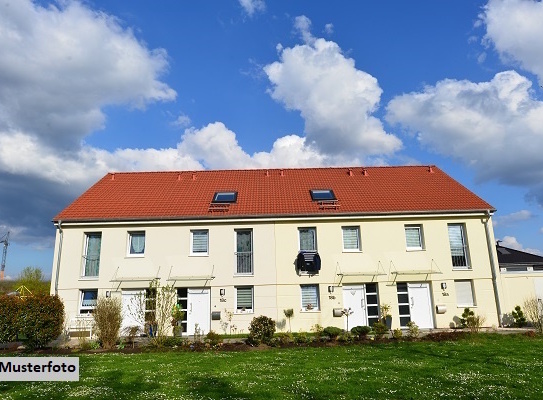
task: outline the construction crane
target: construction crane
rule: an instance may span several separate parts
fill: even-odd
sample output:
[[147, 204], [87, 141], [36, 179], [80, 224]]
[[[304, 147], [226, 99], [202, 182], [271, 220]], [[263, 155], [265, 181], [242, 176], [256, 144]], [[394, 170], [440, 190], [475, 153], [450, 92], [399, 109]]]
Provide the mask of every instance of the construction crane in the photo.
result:
[[0, 273], [0, 280], [4, 281], [5, 266], [7, 253], [7, 249], [9, 244], [9, 230], [5, 235], [0, 238], [0, 244], [3, 243], [3, 247], [1, 264]]

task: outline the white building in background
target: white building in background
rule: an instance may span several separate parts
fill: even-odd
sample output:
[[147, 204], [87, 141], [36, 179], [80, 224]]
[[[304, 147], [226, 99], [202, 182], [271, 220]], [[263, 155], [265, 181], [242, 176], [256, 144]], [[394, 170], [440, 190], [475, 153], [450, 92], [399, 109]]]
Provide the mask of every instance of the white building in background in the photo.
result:
[[[120, 296], [125, 306], [154, 279], [176, 287], [178, 302], [186, 312], [184, 326], [186, 334], [193, 334], [196, 326], [205, 331], [222, 332], [221, 323], [229, 312], [233, 313], [231, 323], [245, 333], [253, 316], [266, 315], [284, 325], [284, 309], [293, 309], [292, 331], [309, 331], [314, 324], [350, 328], [357, 325], [371, 325], [379, 316], [379, 304], [390, 304], [393, 328], [402, 328], [412, 320], [422, 328], [446, 328], [456, 324], [465, 306], [486, 317], [486, 325], [499, 325], [496, 279], [497, 263], [491, 219], [493, 207], [434, 166], [406, 166], [402, 167], [374, 167], [114, 173], [106, 175], [54, 218], [57, 231], [51, 290], [63, 299], [70, 321], [90, 315], [98, 296]], [[135, 322], [125, 313], [125, 326]], [[343, 309], [351, 309], [349, 319], [342, 314]]]

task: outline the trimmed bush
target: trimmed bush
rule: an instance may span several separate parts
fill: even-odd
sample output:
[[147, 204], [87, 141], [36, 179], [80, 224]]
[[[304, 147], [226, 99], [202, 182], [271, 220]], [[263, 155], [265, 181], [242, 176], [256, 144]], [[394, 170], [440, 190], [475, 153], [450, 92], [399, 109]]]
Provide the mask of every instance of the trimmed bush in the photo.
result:
[[222, 336], [212, 330], [210, 330], [207, 334], [205, 340], [206, 344], [207, 342], [212, 347], [216, 347], [222, 344], [223, 342]]
[[325, 328], [324, 327], [323, 333], [329, 337], [331, 338], [329, 339], [335, 340], [339, 335], [343, 333], [343, 330], [340, 328], [333, 326], [329, 326]]
[[276, 329], [276, 325], [274, 321], [270, 318], [265, 316], [260, 316], [258, 317], [254, 317], [250, 324], [249, 328], [249, 332], [248, 343], [257, 345], [261, 343], [269, 344], [274, 334]]
[[0, 297], [0, 343], [12, 342], [16, 340], [18, 325], [18, 320], [21, 309], [22, 302], [21, 299], [15, 296], [10, 296], [4, 295]]
[[27, 348], [32, 349], [46, 346], [51, 341], [59, 336], [62, 332], [64, 321], [64, 305], [58, 296], [38, 295], [40, 296], [32, 296], [21, 300], [21, 310], [18, 320], [18, 333], [27, 337], [25, 344]]
[[94, 325], [98, 339], [104, 349], [112, 349], [115, 345], [119, 336], [122, 320], [122, 307], [120, 298], [112, 298], [98, 297], [96, 307], [93, 313]]
[[351, 333], [361, 339], [365, 338], [371, 331], [371, 327], [367, 326], [356, 326], [351, 329]]
[[387, 323], [379, 322], [375, 322], [372, 326], [372, 330], [374, 333], [376, 338], [379, 339], [383, 338], [384, 335], [388, 334], [389, 329], [388, 328], [386, 324]]

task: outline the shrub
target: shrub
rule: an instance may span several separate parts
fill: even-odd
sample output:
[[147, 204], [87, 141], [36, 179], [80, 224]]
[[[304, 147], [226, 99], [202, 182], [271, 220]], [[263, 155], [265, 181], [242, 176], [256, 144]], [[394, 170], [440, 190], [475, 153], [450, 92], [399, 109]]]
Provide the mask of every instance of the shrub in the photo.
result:
[[354, 340], [354, 336], [352, 333], [348, 332], [343, 332], [339, 334], [337, 338], [338, 341], [344, 343], [352, 343]]
[[16, 340], [19, 314], [21, 310], [22, 301], [18, 297], [4, 295], [0, 297], [0, 343], [12, 342]]
[[408, 328], [407, 332], [407, 336], [410, 338], [418, 338], [420, 334], [420, 330], [418, 326], [415, 322], [411, 321], [410, 320], [407, 324], [407, 328]]
[[324, 327], [323, 333], [329, 337], [331, 338], [329, 339], [335, 340], [343, 331], [342, 329], [334, 326], [329, 326], [325, 328]]
[[356, 326], [351, 329], [351, 333], [361, 339], [365, 338], [371, 331], [371, 327], [367, 326]]
[[310, 331], [314, 333], [315, 335], [316, 340], [320, 340], [323, 338], [324, 334], [324, 328], [319, 324], [314, 324], [310, 329]]
[[384, 335], [388, 333], [388, 328], [385, 322], [375, 322], [372, 326], [372, 330], [374, 333], [377, 339], [381, 339]]
[[249, 329], [249, 334], [248, 339], [249, 343], [257, 345], [262, 342], [268, 344], [269, 344], [275, 332], [276, 326], [275, 321], [268, 317], [264, 316], [260, 316], [258, 317], [254, 317], [250, 324]]
[[216, 347], [222, 344], [223, 340], [221, 336], [217, 333], [211, 330], [207, 333], [205, 340], [207, 344], [208, 342], [211, 347]]
[[401, 329], [397, 328], [398, 329], [394, 329], [392, 333], [392, 337], [397, 340], [401, 339], [403, 337], [403, 333]]
[[524, 309], [526, 310], [526, 314], [528, 318], [531, 322], [537, 333], [543, 334], [543, 305], [536, 297], [532, 297], [525, 300], [524, 305]]
[[276, 335], [276, 339], [277, 338], [279, 343], [284, 345], [285, 344], [289, 344], [294, 342], [294, 338], [291, 332], [284, 333], [282, 332]]
[[478, 333], [482, 327], [485, 321], [485, 317], [476, 315], [473, 311], [466, 307], [463, 312], [460, 321], [462, 328], [467, 328], [473, 333]]
[[294, 342], [297, 344], [306, 344], [311, 342], [311, 337], [305, 332], [300, 332], [294, 336]]
[[518, 328], [520, 328], [524, 327], [527, 323], [526, 318], [520, 306], [518, 304], [512, 312], [512, 315], [514, 319], [514, 326]]
[[17, 326], [18, 326], [18, 333], [26, 336], [27, 340], [25, 344], [30, 349], [43, 347], [62, 333], [64, 318], [64, 305], [58, 296], [40, 295], [42, 296], [30, 296], [21, 301], [21, 311], [19, 315]]
[[99, 341], [104, 349], [112, 349], [115, 345], [119, 336], [122, 320], [122, 307], [120, 298], [112, 298], [98, 297], [96, 307], [93, 313], [95, 331]]

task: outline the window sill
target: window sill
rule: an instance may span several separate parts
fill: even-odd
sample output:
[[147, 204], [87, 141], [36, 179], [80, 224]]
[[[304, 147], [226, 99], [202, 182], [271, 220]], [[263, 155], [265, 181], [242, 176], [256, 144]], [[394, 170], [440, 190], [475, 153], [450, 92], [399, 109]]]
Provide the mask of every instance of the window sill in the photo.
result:
[[342, 253], [360, 253], [363, 252], [359, 249], [343, 249]]
[[189, 257], [208, 257], [209, 255], [209, 253], [193, 253], [189, 254]]
[[99, 276], [80, 276], [79, 281], [95, 281], [99, 280]]
[[143, 258], [146, 256], [143, 254], [128, 254], [127, 253], [126, 258]]
[[473, 308], [477, 308], [477, 305], [457, 305], [457, 308], [460, 309], [471, 308], [469, 309]]
[[406, 251], [409, 252], [425, 251], [425, 248], [421, 248], [417, 247], [418, 248], [406, 248]]
[[320, 313], [321, 310], [319, 309], [305, 310], [307, 309], [301, 309], [300, 312], [305, 313]]
[[237, 310], [233, 313], [236, 315], [255, 314], [254, 313], [254, 311], [252, 310], [240, 311], [242, 310]]
[[254, 277], [254, 273], [236, 273], [235, 272], [234, 277]]
[[462, 267], [453, 267], [452, 270], [455, 271], [472, 271], [472, 268], [469, 266], [464, 266]]

